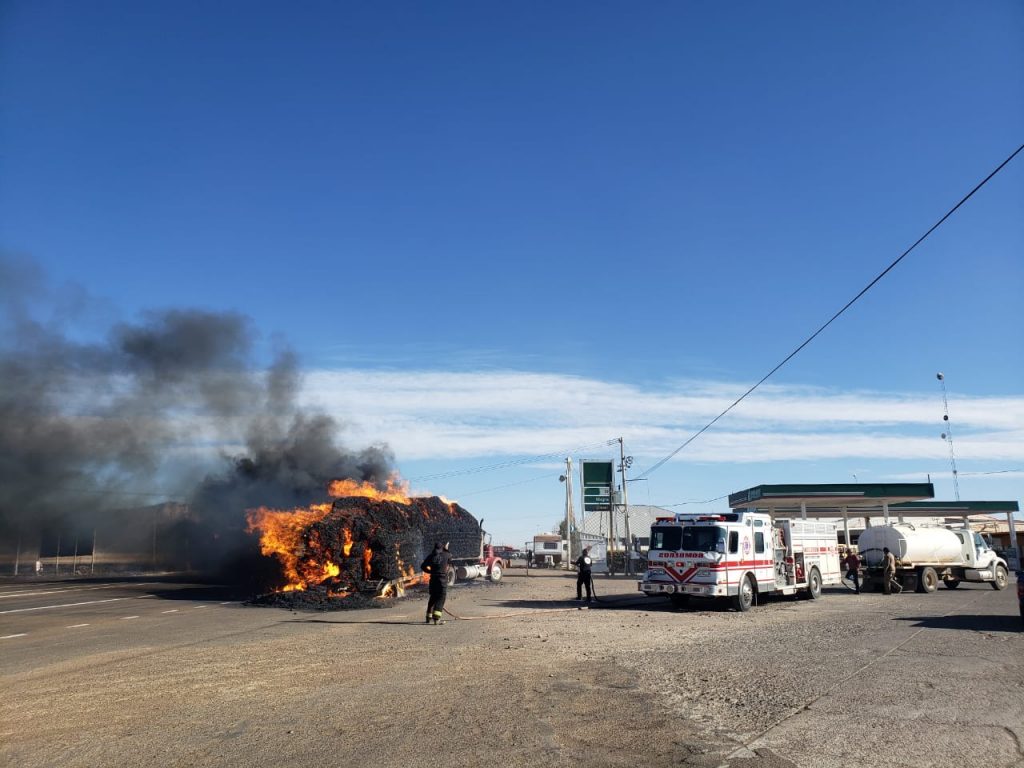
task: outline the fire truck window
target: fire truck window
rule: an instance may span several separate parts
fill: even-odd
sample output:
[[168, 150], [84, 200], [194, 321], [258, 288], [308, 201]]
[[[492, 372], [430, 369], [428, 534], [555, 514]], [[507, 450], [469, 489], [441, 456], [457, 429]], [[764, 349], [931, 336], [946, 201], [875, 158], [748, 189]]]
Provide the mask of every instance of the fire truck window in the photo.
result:
[[677, 551], [681, 549], [682, 529], [677, 526], [670, 526], [668, 527], [652, 527], [651, 531], [650, 550], [658, 550]]
[[754, 537], [755, 539], [755, 552], [759, 553], [763, 553], [765, 550], [765, 545], [764, 536], [763, 532], [756, 532]]
[[682, 549], [687, 551], [708, 552], [720, 551], [716, 545], [721, 542], [724, 550], [725, 536], [725, 529], [720, 527], [687, 526], [682, 529]]
[[739, 546], [739, 535], [738, 531], [730, 531], [729, 535], [728, 548], [728, 552], [733, 554], [738, 552]]

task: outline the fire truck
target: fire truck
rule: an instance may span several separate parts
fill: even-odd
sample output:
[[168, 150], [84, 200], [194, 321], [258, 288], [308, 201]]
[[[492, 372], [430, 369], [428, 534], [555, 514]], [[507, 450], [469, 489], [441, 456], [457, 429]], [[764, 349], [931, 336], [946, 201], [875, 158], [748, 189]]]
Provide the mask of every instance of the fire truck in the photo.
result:
[[657, 518], [651, 529], [648, 569], [637, 588], [649, 596], [667, 596], [677, 605], [684, 605], [692, 598], [727, 598], [738, 611], [748, 611], [760, 594], [801, 594], [810, 599], [819, 599], [823, 585], [840, 583], [841, 575], [835, 523], [800, 519], [772, 519], [768, 513], [751, 510], [739, 510], [731, 513], [712, 515], [681, 514]]

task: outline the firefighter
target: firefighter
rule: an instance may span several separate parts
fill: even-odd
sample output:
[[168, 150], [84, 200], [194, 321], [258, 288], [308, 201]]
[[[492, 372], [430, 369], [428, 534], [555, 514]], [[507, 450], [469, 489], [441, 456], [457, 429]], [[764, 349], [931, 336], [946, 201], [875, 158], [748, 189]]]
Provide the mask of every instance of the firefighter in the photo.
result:
[[575, 564], [578, 570], [577, 585], [576, 584], [577, 596], [576, 600], [582, 600], [582, 589], [585, 585], [587, 595], [586, 599], [588, 603], [592, 601], [592, 560], [589, 555], [590, 551], [590, 547], [584, 548], [580, 557], [576, 560]]
[[860, 559], [856, 553], [850, 550], [843, 562], [847, 570], [847, 578], [853, 581], [856, 595], [860, 593], [859, 578]]
[[884, 557], [883, 580], [883, 594], [892, 594], [892, 587], [895, 582], [895, 558], [888, 548], [884, 546], [883, 551]]
[[430, 574], [428, 590], [429, 594], [425, 623], [443, 624], [443, 615], [448, 583], [448, 571], [451, 566], [451, 558], [447, 542], [443, 545], [439, 542], [434, 544], [432, 553], [421, 563], [421, 571]]

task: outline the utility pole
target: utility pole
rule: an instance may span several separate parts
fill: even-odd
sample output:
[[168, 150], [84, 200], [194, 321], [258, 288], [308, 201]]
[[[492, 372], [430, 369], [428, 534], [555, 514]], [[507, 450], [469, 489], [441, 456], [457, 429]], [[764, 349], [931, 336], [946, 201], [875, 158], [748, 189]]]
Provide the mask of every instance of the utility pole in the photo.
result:
[[624, 517], [624, 529], [626, 544], [624, 548], [624, 554], [625, 560], [624, 571], [628, 576], [631, 572], [629, 553], [632, 544], [629, 523], [628, 499], [627, 488], [626, 469], [631, 465], [633, 460], [632, 456], [627, 457], [624, 453], [623, 437], [618, 438], [620, 448], [620, 464], [619, 468], [621, 479], [622, 502]]
[[949, 417], [947, 396], [943, 373], [939, 371], [936, 375], [941, 384], [944, 410], [943, 418], [946, 431], [942, 434], [942, 438], [947, 441], [949, 449], [952, 475], [955, 497], [956, 501], [960, 501], [960, 497], [958, 483], [958, 474], [956, 466], [951, 425]]
[[566, 457], [566, 471], [563, 480], [566, 487], [565, 514], [566, 548], [566, 569], [568, 569], [572, 561], [572, 525], [574, 516], [573, 511], [572, 466], [572, 461], [571, 457]]

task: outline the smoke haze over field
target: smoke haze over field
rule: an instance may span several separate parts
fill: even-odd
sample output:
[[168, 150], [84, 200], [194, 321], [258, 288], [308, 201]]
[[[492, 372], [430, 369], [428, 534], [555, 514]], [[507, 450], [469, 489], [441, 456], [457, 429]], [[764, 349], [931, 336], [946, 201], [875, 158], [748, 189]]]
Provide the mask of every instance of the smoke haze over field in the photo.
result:
[[[383, 444], [350, 453], [338, 444], [339, 424], [327, 414], [299, 408], [296, 398], [300, 381], [294, 356], [284, 349], [265, 370], [255, 362], [255, 329], [245, 315], [193, 309], [170, 309], [146, 313], [139, 321], [107, 323], [104, 331], [89, 337], [85, 330], [103, 307], [74, 289], [56, 289], [34, 265], [0, 256], [0, 538], [30, 541], [55, 528], [91, 529], [109, 511], [169, 500], [189, 501], [193, 563], [210, 565], [240, 545], [247, 506], [292, 506], [326, 498], [327, 481], [338, 477], [381, 483], [392, 473], [393, 455]], [[242, 546], [255, 547], [247, 538]]]

